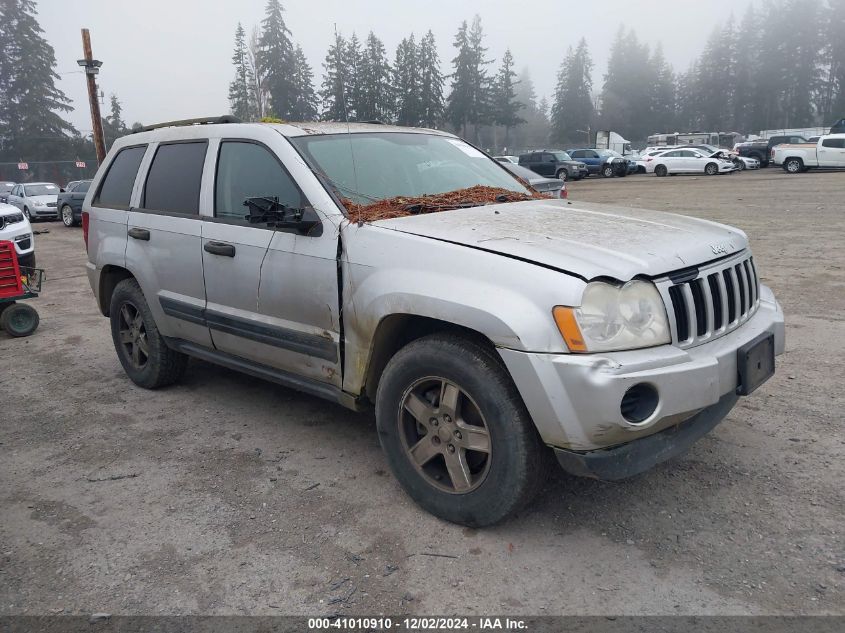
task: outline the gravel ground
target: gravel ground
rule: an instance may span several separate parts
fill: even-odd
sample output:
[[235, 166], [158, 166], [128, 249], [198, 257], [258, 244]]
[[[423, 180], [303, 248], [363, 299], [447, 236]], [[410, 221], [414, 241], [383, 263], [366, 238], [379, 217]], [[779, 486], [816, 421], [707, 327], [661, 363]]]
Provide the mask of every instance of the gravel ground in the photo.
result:
[[200, 362], [192, 362], [183, 385], [156, 392], [142, 391], [127, 380], [112, 349], [107, 320], [98, 314], [85, 275], [81, 230], [54, 223], [36, 225], [51, 232], [37, 237], [39, 261], [49, 274], [42, 297], [33, 302], [43, 318], [39, 331], [29, 339], [0, 338], [0, 614], [107, 613], [122, 614], [607, 614], [845, 614], [843, 376], [845, 345], [845, 173], [788, 175], [775, 169], [715, 178], [657, 178], [642, 176], [570, 183], [571, 200], [618, 202], [691, 214], [739, 226], [749, 234], [761, 276], [775, 291], [787, 314], [787, 353], [779, 359], [777, 376], [737, 407], [723, 424], [683, 457], [629, 481], [611, 484], [557, 475], [530, 509], [504, 525], [480, 531], [448, 525], [418, 510], [387, 472], [370, 414], [354, 414], [329, 403]]

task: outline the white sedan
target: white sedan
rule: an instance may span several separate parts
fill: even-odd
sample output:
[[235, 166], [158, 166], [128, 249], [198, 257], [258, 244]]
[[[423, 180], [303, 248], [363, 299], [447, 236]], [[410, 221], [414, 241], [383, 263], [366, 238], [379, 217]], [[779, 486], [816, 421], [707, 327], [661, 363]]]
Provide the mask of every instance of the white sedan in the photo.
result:
[[709, 176], [734, 172], [737, 168], [731, 161], [717, 158], [713, 158], [697, 150], [691, 149], [675, 149], [662, 152], [652, 156], [645, 156], [646, 173], [653, 173], [657, 176], [661, 177], [669, 175], [686, 174], [704, 174]]

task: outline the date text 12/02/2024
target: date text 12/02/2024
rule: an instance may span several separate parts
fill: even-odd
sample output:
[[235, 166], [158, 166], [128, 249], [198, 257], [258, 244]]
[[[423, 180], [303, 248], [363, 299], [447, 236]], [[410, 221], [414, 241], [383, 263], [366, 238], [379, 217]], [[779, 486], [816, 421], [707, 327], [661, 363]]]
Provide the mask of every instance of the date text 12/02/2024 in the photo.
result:
[[364, 630], [368, 631], [395, 630], [410, 632], [419, 631], [484, 630], [510, 630], [514, 631], [527, 630], [527, 625], [524, 620], [510, 618], [490, 617], [465, 618], [427, 617], [409, 617], [396, 619], [380, 617], [375, 618], [359, 617], [348, 618], [310, 618], [308, 622], [308, 631], [335, 630], [347, 631]]

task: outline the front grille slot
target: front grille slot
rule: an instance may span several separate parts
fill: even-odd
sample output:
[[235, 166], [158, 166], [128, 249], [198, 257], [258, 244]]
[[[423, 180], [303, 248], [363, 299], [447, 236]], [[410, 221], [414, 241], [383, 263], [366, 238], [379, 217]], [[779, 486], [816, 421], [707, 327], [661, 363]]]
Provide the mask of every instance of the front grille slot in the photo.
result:
[[731, 331], [743, 323], [753, 315], [759, 305], [759, 281], [753, 261], [750, 257], [736, 263], [736, 259], [726, 264], [715, 264], [705, 269], [695, 278], [673, 283], [669, 278], [663, 288], [664, 296], [672, 306], [671, 314], [674, 318], [675, 343], [683, 348], [700, 344]]

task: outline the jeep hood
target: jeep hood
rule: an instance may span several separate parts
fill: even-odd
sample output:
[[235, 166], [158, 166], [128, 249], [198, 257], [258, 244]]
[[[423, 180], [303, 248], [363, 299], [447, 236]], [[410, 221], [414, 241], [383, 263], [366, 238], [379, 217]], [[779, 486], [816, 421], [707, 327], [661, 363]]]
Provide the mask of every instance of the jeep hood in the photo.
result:
[[0, 203], [0, 216], [4, 216], [16, 214], [21, 213], [21, 210], [16, 207], [15, 206], [3, 203]]
[[377, 221], [373, 225], [397, 231], [458, 244], [529, 261], [577, 275], [589, 280], [605, 276], [625, 282], [639, 275], [656, 276], [705, 263], [747, 248], [747, 238], [743, 231], [717, 223], [679, 215], [610, 205], [549, 200], [499, 204]]

